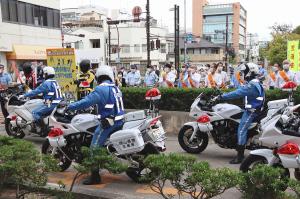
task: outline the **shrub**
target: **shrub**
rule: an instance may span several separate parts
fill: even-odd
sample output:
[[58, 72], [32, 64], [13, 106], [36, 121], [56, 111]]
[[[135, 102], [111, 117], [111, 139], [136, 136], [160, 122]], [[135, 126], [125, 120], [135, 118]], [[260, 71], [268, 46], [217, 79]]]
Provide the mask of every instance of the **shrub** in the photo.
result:
[[[300, 197], [300, 185], [299, 181], [292, 179], [290, 179], [288, 184], [290, 189], [295, 192], [296, 197], [293, 198], [297, 198], [299, 199]], [[290, 197], [292, 197], [291, 195]]]
[[239, 188], [243, 195], [246, 199], [260, 198], [269, 199], [280, 199], [284, 197], [284, 191], [287, 186], [287, 179], [284, 178], [284, 172], [281, 168], [277, 168], [271, 167], [267, 165], [259, 165], [256, 167], [251, 171], [247, 173], [243, 173], [242, 175], [243, 179], [240, 181]]
[[196, 158], [192, 156], [181, 155], [175, 154], [171, 154], [167, 155], [162, 155], [150, 156], [146, 158], [145, 163], [146, 166], [151, 172], [146, 175], [146, 179], [147, 178], [151, 180], [150, 187], [153, 191], [162, 195], [162, 197], [166, 199], [175, 197], [173, 195], [169, 195], [164, 192], [165, 183], [169, 183], [176, 189], [179, 196], [186, 194], [190, 195], [194, 199], [206, 199], [211, 198], [218, 195], [222, 193], [226, 190], [237, 185], [239, 181], [239, 177], [237, 172], [232, 171], [228, 168], [216, 169], [211, 169], [207, 162], [196, 162]]
[[[42, 156], [33, 144], [27, 141], [15, 139], [7, 137], [0, 136], [0, 186], [11, 184], [16, 185], [18, 190], [21, 185], [25, 185], [31, 187], [39, 187], [44, 186], [47, 182], [47, 172], [54, 171], [58, 170], [56, 161], [52, 157], [48, 156]], [[17, 190], [17, 198], [19, 197], [19, 193]]]
[[[195, 99], [199, 94], [203, 92], [209, 95], [216, 94], [216, 90], [210, 89], [204, 88], [206, 89], [193, 89], [163, 88], [159, 88], [162, 94], [162, 97], [159, 103], [159, 110], [178, 111], [184, 111], [189, 112], [191, 105]], [[124, 105], [126, 109], [147, 109], [147, 103], [145, 100], [145, 94], [148, 88], [134, 88], [128, 87], [130, 88], [122, 88], [123, 95]], [[279, 90], [268, 90], [266, 93], [266, 102], [279, 99], [287, 98], [288, 94]], [[300, 103], [300, 90], [297, 90], [294, 95], [295, 100], [296, 104]], [[229, 102], [239, 105], [243, 105], [243, 99], [239, 100], [234, 100]], [[224, 90], [224, 92], [228, 92], [232, 90]], [[267, 103], [264, 104], [267, 105]]]

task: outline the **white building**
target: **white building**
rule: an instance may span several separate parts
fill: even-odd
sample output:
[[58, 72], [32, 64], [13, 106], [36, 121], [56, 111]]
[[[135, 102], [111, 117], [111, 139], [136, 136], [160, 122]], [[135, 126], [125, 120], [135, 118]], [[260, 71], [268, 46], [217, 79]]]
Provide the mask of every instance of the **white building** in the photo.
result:
[[46, 62], [46, 49], [53, 47], [61, 47], [62, 43], [61, 39], [60, 20], [60, 0], [0, 0], [0, 63], [6, 65], [10, 71], [14, 66], [20, 67], [25, 61], [41, 61]]
[[[115, 25], [111, 25], [111, 46], [118, 46], [118, 35], [119, 37], [119, 41], [120, 53], [115, 53], [111, 55], [111, 61], [114, 66], [118, 63], [126, 67], [133, 64], [136, 64], [141, 67], [146, 67], [147, 63], [147, 44], [146, 33], [145, 22], [138, 23], [131, 23]], [[151, 65], [157, 65], [164, 64], [167, 60], [168, 49], [167, 47], [169, 43], [173, 42], [167, 41], [168, 29], [165, 27], [158, 27], [153, 19], [151, 29], [151, 40], [155, 43], [158, 38], [160, 41], [160, 49], [156, 49], [151, 52]]]
[[[65, 43], [65, 47], [70, 47], [75, 48], [76, 61], [78, 65], [82, 59], [89, 59], [94, 67], [97, 67], [101, 65], [105, 65], [106, 63], [106, 40], [107, 34], [104, 30], [103, 28], [95, 27], [82, 27], [84, 28], [79, 28], [70, 33], [70, 35], [66, 34], [65, 33], [64, 39]], [[73, 36], [75, 35], [84, 35], [84, 37]]]
[[253, 62], [257, 62], [259, 58], [259, 51], [260, 47], [259, 42], [259, 38], [257, 34], [255, 34], [249, 33], [248, 35], [247, 33], [247, 37], [246, 54], [247, 52], [246, 56], [249, 60], [249, 61]]

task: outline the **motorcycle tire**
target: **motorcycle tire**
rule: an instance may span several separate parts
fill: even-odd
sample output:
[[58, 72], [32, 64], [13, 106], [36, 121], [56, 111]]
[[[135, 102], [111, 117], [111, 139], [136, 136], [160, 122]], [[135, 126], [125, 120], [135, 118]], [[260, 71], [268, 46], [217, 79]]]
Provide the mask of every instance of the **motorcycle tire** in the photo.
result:
[[[265, 158], [261, 156], [253, 155], [250, 154], [241, 164], [240, 167], [240, 171], [244, 172], [245, 173], [249, 172], [252, 170], [251, 166], [252, 164], [255, 168], [256, 165], [263, 164], [267, 165], [268, 163], [268, 162]], [[273, 165], [273, 167], [278, 168], [280, 168], [284, 170], [284, 172], [280, 178], [287, 181], [286, 186], [281, 187], [281, 190], [284, 191], [286, 190], [288, 186], [287, 186], [289, 178], [290, 178], [290, 174], [289, 169], [282, 167], [284, 166], [280, 163]]]
[[[197, 133], [196, 137], [200, 144], [197, 144], [197, 146], [193, 147], [186, 143], [191, 136], [193, 131], [193, 127], [189, 126], [183, 126], [180, 131], [178, 135], [178, 141], [183, 150], [184, 150], [189, 153], [194, 154], [198, 154], [202, 152], [207, 148], [209, 139], [207, 134], [198, 132]], [[188, 135], [186, 134], [190, 133], [190, 135]], [[186, 141], [184, 140], [186, 137]]]
[[[144, 175], [143, 172], [146, 169], [143, 163], [143, 161], [139, 160], [139, 168], [133, 167], [128, 167], [126, 171], [127, 176], [131, 179], [136, 183], [150, 183], [151, 181], [151, 180], [143, 178]], [[145, 145], [145, 147], [143, 151], [141, 152], [144, 156], [144, 160], [147, 156], [152, 155], [156, 155], [160, 153], [155, 149], [153, 145], [147, 144], [149, 145]]]
[[[59, 161], [58, 165], [60, 169], [61, 173], [62, 172], [66, 171], [71, 165], [73, 163], [68, 158], [64, 157], [64, 155], [61, 151], [57, 151], [57, 152], [54, 156], [55, 159]], [[41, 151], [42, 149], [42, 154], [48, 155], [52, 155], [51, 146], [48, 139], [47, 139], [43, 142], [42, 146]]]
[[6, 118], [5, 121], [5, 129], [8, 136], [13, 137], [19, 139], [21, 139], [25, 137], [25, 133], [23, 132], [18, 133], [13, 131], [12, 128], [11, 124], [10, 123], [11, 119]]

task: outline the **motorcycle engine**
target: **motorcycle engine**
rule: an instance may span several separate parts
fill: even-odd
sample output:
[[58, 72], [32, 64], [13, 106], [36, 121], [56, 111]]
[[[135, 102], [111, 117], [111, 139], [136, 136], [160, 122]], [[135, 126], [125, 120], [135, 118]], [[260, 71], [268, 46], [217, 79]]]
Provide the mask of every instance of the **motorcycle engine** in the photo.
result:
[[218, 121], [212, 122], [213, 127], [214, 131], [212, 132], [212, 136], [213, 136], [215, 141], [220, 147], [225, 148], [235, 148], [236, 146], [237, 141], [237, 137], [236, 133], [238, 128], [238, 124], [236, 122], [229, 120], [221, 120], [223, 121]]
[[287, 122], [282, 122], [283, 131], [291, 133], [298, 134], [296, 133], [300, 134], [300, 118], [298, 116], [294, 115], [292, 116], [291, 116]]

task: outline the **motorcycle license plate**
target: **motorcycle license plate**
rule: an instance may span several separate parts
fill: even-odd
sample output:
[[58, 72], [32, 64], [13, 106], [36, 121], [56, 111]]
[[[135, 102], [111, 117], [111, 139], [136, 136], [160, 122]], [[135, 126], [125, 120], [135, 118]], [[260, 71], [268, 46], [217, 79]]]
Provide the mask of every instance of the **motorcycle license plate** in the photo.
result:
[[157, 140], [163, 138], [165, 133], [163, 130], [159, 129], [154, 129], [153, 131], [152, 129], [152, 134], [155, 139]]

